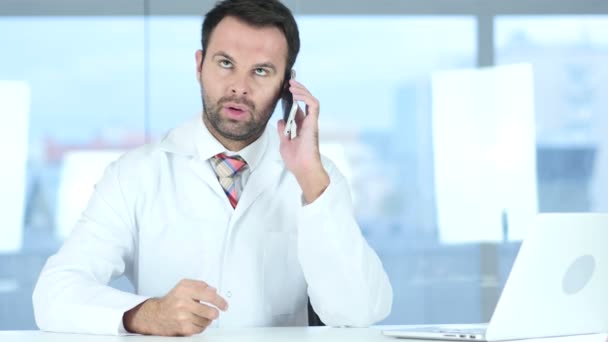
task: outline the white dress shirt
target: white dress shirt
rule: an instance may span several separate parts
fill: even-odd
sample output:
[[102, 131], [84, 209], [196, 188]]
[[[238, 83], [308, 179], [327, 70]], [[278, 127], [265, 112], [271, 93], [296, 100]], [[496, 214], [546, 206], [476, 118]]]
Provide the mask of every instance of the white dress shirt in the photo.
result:
[[[365, 241], [355, 220], [348, 185], [343, 176], [329, 160], [323, 158], [323, 164], [330, 177], [330, 184], [320, 197], [308, 205], [301, 203], [302, 192], [294, 176], [286, 169], [279, 152], [279, 141], [275, 127], [269, 126], [256, 142], [239, 152], [251, 167], [241, 179], [245, 184], [237, 206], [232, 208], [209, 162], [209, 157], [226, 150], [207, 130], [199, 116], [172, 130], [158, 143], [149, 144], [128, 153], [110, 165], [96, 187], [87, 207], [71, 234], [57, 254], [50, 257], [41, 273], [33, 295], [34, 312], [38, 327], [48, 331], [105, 334], [121, 334], [123, 313], [149, 298], [165, 296], [182, 278], [201, 280], [215, 287], [229, 303], [229, 308], [213, 324], [218, 327], [298, 326], [307, 325], [307, 298], [325, 324], [333, 326], [367, 326], [385, 318], [391, 310], [392, 290], [387, 276], [378, 257]], [[123, 274], [134, 284], [135, 293], [126, 293], [107, 286], [111, 280]]]

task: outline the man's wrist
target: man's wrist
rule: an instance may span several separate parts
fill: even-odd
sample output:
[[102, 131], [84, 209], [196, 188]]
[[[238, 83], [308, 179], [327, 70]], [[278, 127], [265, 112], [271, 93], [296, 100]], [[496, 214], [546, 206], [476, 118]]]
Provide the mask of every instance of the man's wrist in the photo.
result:
[[154, 308], [158, 303], [158, 299], [152, 298], [143, 302], [131, 309], [125, 312], [123, 316], [123, 325], [126, 331], [131, 333], [146, 334], [154, 334], [150, 329], [153, 325], [149, 324], [149, 322], [153, 316]]
[[330, 178], [325, 169], [321, 166], [312, 171], [308, 172], [304, 172], [295, 176], [302, 190], [305, 202], [309, 204], [315, 201], [325, 190], [329, 186], [330, 182]]

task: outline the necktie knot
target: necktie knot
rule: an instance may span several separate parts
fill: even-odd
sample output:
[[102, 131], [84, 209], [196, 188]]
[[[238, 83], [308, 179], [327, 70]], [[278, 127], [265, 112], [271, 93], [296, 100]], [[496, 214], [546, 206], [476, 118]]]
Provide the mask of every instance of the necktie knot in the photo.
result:
[[223, 178], [232, 178], [238, 173], [243, 170], [246, 165], [247, 165], [243, 158], [237, 155], [233, 156], [229, 156], [223, 153], [221, 153], [212, 157], [212, 165], [218, 177]]
[[211, 164], [218, 177], [218, 179], [232, 206], [236, 207], [240, 194], [240, 190], [235, 182], [234, 177], [240, 172], [244, 170], [247, 165], [243, 158], [237, 155], [233, 156], [229, 156], [224, 153], [220, 153], [211, 158]]

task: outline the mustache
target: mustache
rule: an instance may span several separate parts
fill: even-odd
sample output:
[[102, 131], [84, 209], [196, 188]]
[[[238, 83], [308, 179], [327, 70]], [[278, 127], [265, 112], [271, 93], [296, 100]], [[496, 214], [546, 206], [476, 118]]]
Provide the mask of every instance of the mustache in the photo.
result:
[[241, 104], [247, 106], [253, 113], [255, 110], [255, 104], [250, 100], [244, 97], [230, 96], [223, 96], [218, 102], [218, 106], [220, 106], [228, 102], [232, 102], [237, 104]]

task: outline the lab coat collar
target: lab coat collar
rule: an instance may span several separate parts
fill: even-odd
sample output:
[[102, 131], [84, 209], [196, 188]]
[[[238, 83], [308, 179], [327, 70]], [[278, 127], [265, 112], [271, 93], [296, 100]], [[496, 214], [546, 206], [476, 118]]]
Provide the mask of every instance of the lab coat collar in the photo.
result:
[[[252, 151], [245, 151], [247, 163], [254, 162], [256, 167], [251, 169], [251, 173], [234, 212], [226, 200], [227, 207], [237, 221], [264, 191], [267, 191], [276, 180], [285, 170], [279, 150], [279, 139], [276, 127], [268, 124], [263, 134], [254, 144]], [[212, 155], [227, 151], [208, 131], [202, 120], [202, 116], [200, 115], [169, 131], [160, 142], [160, 149], [169, 153], [190, 157], [193, 161], [208, 160]], [[200, 176], [216, 193], [220, 197], [225, 200], [225, 195], [218, 182], [215, 174], [210, 166], [200, 171]], [[246, 156], [249, 152], [252, 156]]]
[[[190, 157], [194, 157], [201, 160], [206, 160], [219, 153], [226, 152], [226, 148], [209, 132], [202, 120], [202, 115], [200, 114], [181, 125], [169, 131], [160, 141], [160, 148], [167, 152]], [[279, 138], [271, 136], [276, 130], [275, 126], [267, 125], [261, 137], [238, 153], [246, 160], [252, 171], [262, 162], [262, 157], [266, 154], [273, 160], [281, 160], [278, 145], [272, 142]]]

